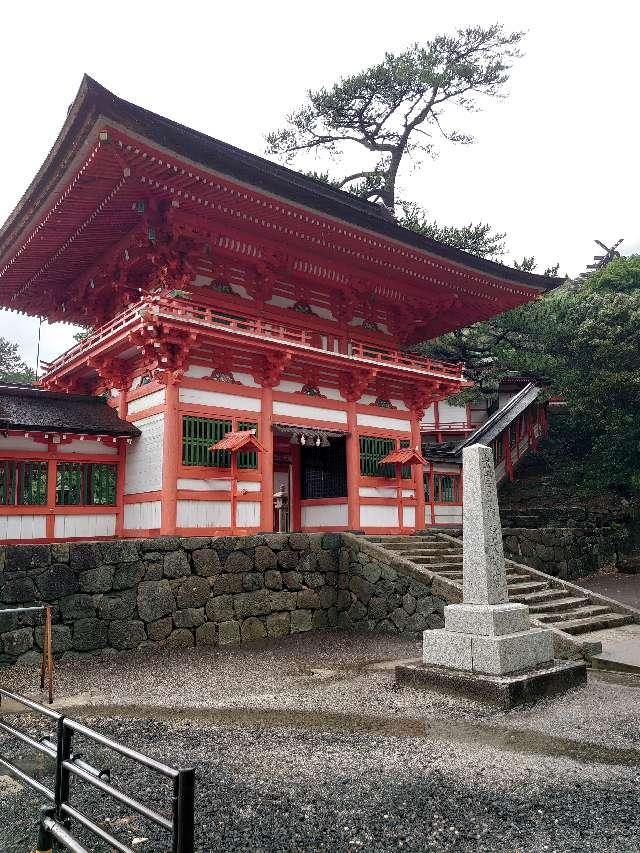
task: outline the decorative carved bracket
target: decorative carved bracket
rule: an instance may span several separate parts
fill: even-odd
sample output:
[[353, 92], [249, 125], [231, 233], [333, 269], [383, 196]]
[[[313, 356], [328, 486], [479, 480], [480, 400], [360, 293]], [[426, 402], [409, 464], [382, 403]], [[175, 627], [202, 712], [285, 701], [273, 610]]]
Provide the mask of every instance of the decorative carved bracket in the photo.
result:
[[254, 359], [253, 368], [253, 376], [255, 381], [264, 387], [273, 388], [279, 383], [284, 371], [291, 360], [292, 355], [288, 352], [278, 353], [270, 352], [262, 356], [258, 356]]
[[344, 373], [341, 378], [340, 388], [340, 392], [344, 399], [350, 402], [357, 402], [366, 391], [375, 378], [377, 372], [374, 368], [373, 370], [354, 370], [349, 373]]

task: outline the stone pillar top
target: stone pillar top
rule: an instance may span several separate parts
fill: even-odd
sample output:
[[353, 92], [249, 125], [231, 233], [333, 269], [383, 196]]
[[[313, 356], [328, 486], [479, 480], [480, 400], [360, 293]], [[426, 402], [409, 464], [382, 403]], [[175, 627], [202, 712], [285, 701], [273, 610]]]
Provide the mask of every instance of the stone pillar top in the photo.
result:
[[484, 445], [476, 444], [463, 449], [463, 600], [465, 604], [502, 604], [508, 601], [506, 574], [492, 449]]

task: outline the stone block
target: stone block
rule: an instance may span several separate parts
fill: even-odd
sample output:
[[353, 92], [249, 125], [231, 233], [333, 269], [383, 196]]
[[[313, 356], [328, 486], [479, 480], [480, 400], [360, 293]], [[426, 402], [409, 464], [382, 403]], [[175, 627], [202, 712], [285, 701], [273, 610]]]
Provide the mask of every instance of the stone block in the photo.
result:
[[298, 571], [305, 573], [317, 572], [318, 568], [318, 558], [316, 553], [300, 553], [298, 567]]
[[146, 629], [149, 640], [156, 642], [166, 639], [170, 635], [173, 628], [173, 619], [170, 617], [166, 617], [147, 624]]
[[68, 622], [95, 617], [96, 613], [96, 607], [93, 597], [87, 594], [78, 593], [61, 599], [59, 603], [60, 613], [64, 621]]
[[105, 564], [85, 571], [82, 571], [79, 576], [79, 582], [81, 591], [85, 593], [103, 593], [113, 590], [114, 566]]
[[180, 582], [174, 591], [177, 607], [181, 609], [190, 608], [197, 608], [204, 607], [210, 595], [210, 586], [206, 578], [195, 575], [186, 578]]
[[278, 567], [288, 572], [297, 569], [300, 557], [298, 552], [289, 549], [285, 549], [277, 553], [277, 561]]
[[336, 551], [321, 550], [317, 556], [319, 569], [324, 572], [334, 572], [338, 570], [338, 557]]
[[170, 551], [164, 555], [163, 568], [164, 577], [172, 579], [189, 576], [191, 573], [190, 563], [186, 553], [182, 550]]
[[297, 591], [302, 589], [304, 585], [302, 573], [291, 571], [282, 574], [282, 577], [284, 585], [287, 589]]
[[341, 537], [339, 533], [326, 533], [322, 535], [321, 544], [322, 549], [326, 550], [335, 551], [340, 547], [341, 543]]
[[94, 618], [78, 619], [73, 626], [73, 633], [72, 642], [73, 648], [77, 651], [90, 651], [104, 648], [107, 644], [108, 636], [108, 624], [100, 620]]
[[318, 609], [313, 612], [312, 621], [312, 626], [314, 630], [320, 630], [328, 627], [328, 617], [326, 611]]
[[398, 607], [389, 614], [389, 618], [400, 632], [404, 630], [407, 626], [409, 619], [407, 612], [402, 607]]
[[366, 566], [364, 566], [361, 572], [362, 576], [370, 583], [375, 584], [380, 580], [382, 573], [381, 566], [377, 563], [371, 562]]
[[413, 596], [407, 593], [403, 596], [402, 603], [403, 609], [410, 615], [414, 614], [416, 610], [416, 600]]
[[211, 543], [211, 537], [204, 536], [202, 537], [182, 537], [180, 540], [181, 547], [186, 551], [192, 552], [196, 550], [208, 548]]
[[174, 626], [177, 628], [194, 628], [202, 625], [205, 621], [205, 612], [204, 608], [185, 608], [187, 609], [178, 610], [174, 613], [173, 620]]
[[289, 537], [289, 546], [292, 550], [303, 551], [308, 550], [310, 544], [308, 535], [304, 533], [291, 533]]
[[50, 552], [51, 562], [56, 563], [69, 563], [70, 555], [69, 543], [53, 543], [50, 547]]
[[49, 545], [42, 544], [9, 545], [6, 549], [6, 554], [4, 570], [7, 572], [29, 571], [35, 568], [43, 568], [49, 565], [51, 561], [51, 553]]
[[234, 603], [234, 607], [237, 617], [244, 619], [254, 616], [265, 615], [271, 611], [271, 600], [269, 591], [263, 589], [255, 592], [239, 594], [235, 596]]
[[213, 577], [213, 586], [212, 588], [215, 595], [228, 594], [236, 594], [243, 591], [242, 580], [242, 575], [227, 574], [223, 574]]
[[78, 576], [67, 564], [55, 564], [50, 566], [35, 578], [35, 583], [39, 593], [43, 601], [50, 602], [68, 595], [78, 592], [80, 588]]
[[365, 606], [374, 593], [374, 587], [366, 580], [358, 575], [356, 575], [349, 580], [349, 588]]
[[312, 621], [312, 612], [309, 610], [296, 610], [291, 613], [291, 634], [309, 631], [313, 628]]
[[[282, 574], [276, 570], [267, 570], [264, 574], [264, 584], [267, 589], [278, 591], [282, 590], [283, 585]], [[257, 560], [256, 565], [257, 567]]]
[[529, 630], [529, 610], [526, 605], [514, 603], [498, 605], [477, 605], [461, 603], [444, 607], [445, 627], [447, 631], [477, 635], [496, 636], [519, 633]]
[[148, 566], [145, 562], [139, 561], [127, 561], [115, 564], [115, 571], [113, 577], [113, 590], [133, 589], [146, 575]]
[[102, 563], [102, 556], [99, 548], [98, 543], [93, 543], [82, 542], [78, 543], [70, 543], [69, 559], [71, 567], [77, 572], [81, 572], [95, 568]]
[[276, 569], [277, 565], [277, 557], [270, 547], [264, 546], [258, 546], [255, 551], [254, 559], [256, 571], [265, 572]]
[[5, 654], [16, 657], [25, 653], [33, 647], [34, 639], [32, 628], [22, 628], [16, 630], [10, 631], [2, 635], [2, 648]]
[[472, 639], [470, 635], [452, 633], [445, 630], [426, 630], [423, 635], [423, 664], [446, 667], [468, 671], [472, 671]]
[[251, 571], [253, 568], [253, 561], [251, 557], [242, 551], [232, 551], [225, 560], [224, 567], [224, 571], [228, 573], [235, 573], [242, 574]]
[[218, 642], [220, 646], [240, 643], [240, 625], [238, 621], [232, 620], [218, 623]]
[[146, 635], [144, 625], [141, 621], [119, 621], [117, 620], [110, 623], [108, 633], [108, 639], [109, 645], [118, 650], [133, 649], [146, 640]]
[[267, 630], [264, 623], [258, 617], [250, 617], [241, 623], [241, 636], [242, 642], [248, 642], [263, 639], [267, 636]]
[[98, 603], [97, 608], [98, 617], [106, 621], [117, 620], [127, 620], [132, 618], [136, 609], [137, 597], [135, 590], [127, 590], [117, 595], [106, 595], [101, 598]]
[[145, 569], [144, 580], [161, 580], [163, 576], [163, 563], [159, 561], [157, 562], [151, 562], [145, 563], [146, 568]]
[[197, 646], [217, 646], [217, 626], [213, 623], [210, 622], [199, 625], [196, 630], [195, 639]]
[[296, 592], [283, 590], [283, 591], [269, 593], [269, 611], [290, 611], [296, 609], [297, 601], [297, 596]]
[[288, 542], [288, 534], [267, 534], [264, 538], [266, 544], [272, 551], [279, 551], [285, 548]]
[[496, 675], [505, 675], [534, 668], [553, 660], [553, 640], [551, 631], [544, 629], [534, 629], [524, 632], [494, 637], [488, 636], [472, 636], [472, 671]]
[[290, 612], [281, 612], [279, 613], [273, 613], [267, 616], [266, 621], [267, 633], [269, 637], [280, 637], [288, 635], [290, 632]]
[[234, 619], [234, 614], [233, 599], [231, 595], [221, 595], [209, 599], [206, 604], [206, 615], [209, 620], [213, 622], [222, 622]]
[[181, 545], [180, 539], [176, 537], [166, 537], [158, 537], [150, 539], [146, 539], [141, 540], [141, 550], [144, 552], [159, 552], [178, 551]]
[[137, 542], [129, 540], [114, 540], [99, 543], [99, 549], [101, 553], [101, 562], [117, 564], [138, 562], [140, 558]]
[[243, 574], [242, 578], [243, 589], [247, 591], [253, 591], [261, 589], [264, 585], [263, 576], [260, 572], [251, 572]]
[[[54, 654], [61, 654], [72, 649], [72, 637], [70, 627], [63, 625], [52, 625], [52, 646]], [[43, 626], [37, 626], [34, 631], [34, 636], [35, 642], [38, 648], [42, 649], [44, 631]]]
[[202, 548], [192, 551], [192, 557], [193, 567], [197, 575], [205, 577], [213, 577], [221, 572], [221, 565], [219, 556], [216, 550], [209, 548]]
[[374, 596], [369, 601], [367, 611], [367, 618], [374, 621], [379, 621], [385, 619], [388, 612], [386, 599], [384, 597]]
[[335, 604], [337, 600], [337, 590], [331, 586], [322, 586], [318, 591], [320, 602], [320, 606], [325, 609], [327, 609]]
[[297, 593], [297, 607], [302, 609], [306, 608], [313, 609], [318, 609], [321, 607], [320, 596], [315, 590], [309, 589], [304, 589]]
[[36, 602], [36, 591], [33, 582], [30, 578], [13, 578], [4, 580], [0, 588], [0, 601], [4, 603], [15, 604], [24, 604]]
[[195, 643], [194, 636], [191, 630], [181, 628], [173, 631], [164, 642], [167, 649], [179, 649], [193, 647]]
[[174, 595], [168, 580], [160, 581], [145, 581], [139, 584], [137, 600], [139, 617], [146, 622], [152, 622], [173, 613], [176, 608]]
[[347, 612], [349, 619], [352, 623], [364, 620], [367, 616], [367, 607], [357, 599], [352, 601], [351, 605]]

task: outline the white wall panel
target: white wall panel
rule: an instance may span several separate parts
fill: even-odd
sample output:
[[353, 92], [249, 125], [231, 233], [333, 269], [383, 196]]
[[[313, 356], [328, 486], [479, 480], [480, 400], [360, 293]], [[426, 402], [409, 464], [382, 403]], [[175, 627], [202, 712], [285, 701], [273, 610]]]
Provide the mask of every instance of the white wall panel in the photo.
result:
[[347, 504], [337, 504], [333, 505], [302, 506], [301, 514], [302, 528], [348, 526], [348, 508]]
[[454, 406], [450, 404], [445, 400], [438, 401], [439, 417], [441, 424], [456, 422], [466, 422], [466, 408], [463, 406]]
[[396, 488], [378, 487], [359, 487], [359, 497], [371, 497], [396, 498], [397, 492]]
[[213, 366], [206, 367], [201, 365], [189, 365], [187, 369], [184, 374], [185, 377], [192, 378], [206, 378], [210, 377], [213, 371]]
[[54, 537], [59, 538], [89, 538], [115, 535], [116, 516], [109, 514], [88, 514], [86, 515], [56, 515], [54, 526]]
[[431, 525], [432, 521], [431, 520], [431, 506], [426, 504], [425, 509], [425, 526], [427, 526]]
[[68, 443], [57, 446], [57, 451], [61, 453], [93, 455], [117, 455], [118, 451], [116, 446], [94, 440], [84, 440], [74, 439]]
[[361, 505], [360, 510], [360, 526], [369, 528], [376, 527], [398, 527], [398, 517], [397, 506], [373, 505]]
[[415, 507], [411, 506], [412, 507], [403, 507], [403, 526], [412, 528], [415, 527]]
[[161, 525], [161, 505], [160, 501], [150, 501], [130, 504], [126, 504], [124, 508], [124, 526], [125, 530], [144, 530], [148, 529], [152, 530], [159, 529]]
[[177, 500], [177, 527], [227, 528], [231, 527], [231, 512], [230, 502], [223, 501]]
[[335, 410], [318, 406], [310, 406], [274, 401], [273, 408], [274, 415], [280, 415], [292, 417], [297, 417], [302, 419], [306, 418], [318, 421], [328, 421], [338, 423], [346, 423], [348, 414], [344, 411]]
[[[363, 405], [375, 404], [378, 395], [365, 394], [360, 398], [359, 403]], [[404, 411], [408, 411], [406, 404], [401, 400], [394, 398], [390, 398], [390, 402], [397, 410]]]
[[254, 501], [240, 501], [236, 503], [236, 526], [241, 528], [246, 527], [260, 527], [260, 512], [261, 506], [260, 502]]
[[0, 515], [0, 541], [10, 539], [20, 539], [24, 540], [44, 538], [46, 535], [46, 517], [43, 515]]
[[449, 524], [462, 523], [462, 506], [444, 505], [435, 505], [435, 524]]
[[127, 411], [129, 416], [137, 412], [160, 405], [164, 404], [166, 395], [164, 387], [145, 396], [136, 399], [129, 402]]
[[181, 403], [233, 409], [244, 411], [259, 412], [261, 408], [261, 404], [260, 399], [256, 398], [211, 391], [181, 387], [179, 390], [179, 399]]
[[414, 497], [415, 495], [415, 490], [409, 489], [403, 489], [402, 492], [402, 497]]
[[231, 481], [227, 479], [208, 478], [204, 479], [194, 478], [178, 478], [177, 483], [177, 489], [200, 491], [228, 491], [231, 486]]
[[47, 451], [47, 442], [37, 442], [30, 438], [26, 438], [23, 436], [0, 436], [0, 453], [4, 450], [20, 450], [37, 452], [41, 453]]
[[382, 429], [410, 431], [411, 427], [410, 421], [403, 419], [358, 413], [357, 416], [357, 424], [360, 426], [368, 426]]
[[133, 439], [132, 444], [127, 447], [125, 478], [125, 494], [130, 494], [154, 491], [162, 489], [162, 462], [164, 431], [164, 414], [160, 413], [138, 421], [136, 425], [143, 434], [137, 438]]

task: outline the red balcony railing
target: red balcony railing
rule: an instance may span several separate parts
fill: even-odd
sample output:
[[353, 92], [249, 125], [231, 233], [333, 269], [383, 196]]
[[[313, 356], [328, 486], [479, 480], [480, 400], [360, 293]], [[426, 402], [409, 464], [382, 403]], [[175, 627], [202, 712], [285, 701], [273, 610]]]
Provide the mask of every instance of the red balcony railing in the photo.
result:
[[347, 358], [437, 375], [443, 378], [458, 380], [462, 379], [462, 363], [454, 364], [406, 353], [392, 348], [349, 340], [347, 353], [335, 353], [311, 342], [318, 335], [313, 332], [273, 320], [249, 317], [234, 311], [221, 311], [185, 298], [158, 295], [145, 298], [90, 334], [85, 339], [51, 362], [41, 362], [46, 375], [57, 372], [81, 356], [88, 356], [99, 345], [128, 327], [136, 326], [155, 316], [177, 320], [184, 320], [208, 327], [223, 329], [235, 335], [264, 339], [311, 349], [341, 358]]

